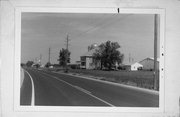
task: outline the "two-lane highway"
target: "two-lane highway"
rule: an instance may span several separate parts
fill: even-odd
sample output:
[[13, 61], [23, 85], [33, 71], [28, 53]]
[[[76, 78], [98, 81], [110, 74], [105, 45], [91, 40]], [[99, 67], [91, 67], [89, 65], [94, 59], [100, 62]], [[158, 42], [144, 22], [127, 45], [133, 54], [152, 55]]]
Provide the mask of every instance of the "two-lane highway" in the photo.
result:
[[23, 84], [21, 88], [21, 105], [32, 105], [32, 92], [33, 92], [32, 83], [31, 83], [33, 80], [34, 88], [34, 103], [33, 105], [52, 106], [110, 106], [131, 107], [158, 107], [159, 105], [159, 95], [160, 94], [149, 91], [130, 88], [124, 87], [124, 86], [113, 83], [109, 83], [104, 81], [95, 80], [78, 76], [69, 75], [61, 73], [56, 73], [34, 69], [26, 69], [25, 76]]

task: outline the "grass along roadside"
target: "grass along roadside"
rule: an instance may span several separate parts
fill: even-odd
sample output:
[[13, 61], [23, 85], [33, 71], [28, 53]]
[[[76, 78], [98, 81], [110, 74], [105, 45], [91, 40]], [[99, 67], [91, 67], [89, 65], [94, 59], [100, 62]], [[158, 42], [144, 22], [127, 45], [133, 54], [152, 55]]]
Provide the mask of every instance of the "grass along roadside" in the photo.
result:
[[[99, 79], [108, 81], [118, 83], [129, 85], [140, 87], [142, 88], [153, 89], [154, 83], [154, 78], [153, 71], [109, 71], [95, 70], [79, 69], [70, 69], [69, 72], [72, 73], [80, 75], [90, 76], [88, 77]], [[158, 90], [159, 88], [159, 79], [158, 81]]]
[[[69, 69], [69, 73], [74, 75], [78, 75], [85, 76], [91, 78], [103, 80], [112, 82], [117, 83], [128, 85], [144, 88], [149, 89], [155, 90], [153, 89], [154, 85], [154, 76], [153, 71], [127, 71], [123, 70], [115, 71], [108, 71], [98, 70], [80, 69]], [[64, 72], [64, 70], [62, 67], [61, 69], [57, 68], [45, 68], [47, 69], [42, 69], [45, 70], [59, 72]], [[157, 90], [159, 90], [159, 80], [158, 78], [157, 85]]]

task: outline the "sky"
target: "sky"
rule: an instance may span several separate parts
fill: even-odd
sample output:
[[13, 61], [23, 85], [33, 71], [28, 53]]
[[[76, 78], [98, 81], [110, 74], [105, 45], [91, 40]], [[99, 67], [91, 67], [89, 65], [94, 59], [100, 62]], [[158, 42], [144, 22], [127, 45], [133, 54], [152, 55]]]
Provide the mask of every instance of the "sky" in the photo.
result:
[[94, 43], [99, 45], [107, 41], [118, 42], [121, 47], [119, 51], [124, 54], [124, 59], [123, 63], [133, 62], [137, 62], [144, 59], [148, 57], [153, 57], [154, 50], [153, 46], [154, 40], [154, 16], [146, 14], [109, 14], [77, 13], [22, 13], [21, 26], [21, 62], [25, 63], [29, 60], [35, 61], [40, 59], [41, 55], [41, 63], [45, 65], [48, 61], [49, 52], [49, 48], [51, 49], [50, 54], [50, 59], [51, 63], [56, 64], [58, 63], [59, 52], [62, 48], [66, 48], [66, 43], [65, 41], [68, 34], [69, 38], [69, 49], [71, 53], [71, 63], [75, 63], [75, 62], [80, 60], [80, 56], [88, 51], [88, 46]]

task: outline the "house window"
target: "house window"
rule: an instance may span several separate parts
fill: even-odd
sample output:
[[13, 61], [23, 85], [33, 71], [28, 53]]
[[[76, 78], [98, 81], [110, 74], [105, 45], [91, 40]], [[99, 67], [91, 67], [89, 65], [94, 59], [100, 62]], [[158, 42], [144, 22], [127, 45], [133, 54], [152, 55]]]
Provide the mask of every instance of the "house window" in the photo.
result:
[[86, 57], [81, 57], [81, 61], [86, 61]]
[[85, 66], [85, 62], [81, 62], [81, 65], [84, 66]]

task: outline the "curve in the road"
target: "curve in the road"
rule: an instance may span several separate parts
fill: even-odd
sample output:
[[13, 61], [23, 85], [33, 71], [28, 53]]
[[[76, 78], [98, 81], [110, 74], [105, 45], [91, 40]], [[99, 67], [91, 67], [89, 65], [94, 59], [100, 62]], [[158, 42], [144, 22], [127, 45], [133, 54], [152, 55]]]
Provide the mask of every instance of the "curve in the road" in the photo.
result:
[[34, 106], [35, 104], [35, 93], [34, 84], [32, 76], [28, 73], [29, 72], [25, 70], [25, 71], [29, 76], [31, 80], [32, 89], [31, 102], [31, 106]]

